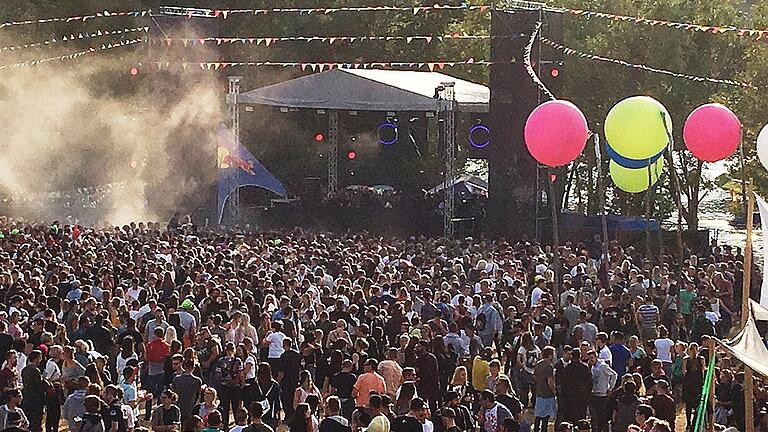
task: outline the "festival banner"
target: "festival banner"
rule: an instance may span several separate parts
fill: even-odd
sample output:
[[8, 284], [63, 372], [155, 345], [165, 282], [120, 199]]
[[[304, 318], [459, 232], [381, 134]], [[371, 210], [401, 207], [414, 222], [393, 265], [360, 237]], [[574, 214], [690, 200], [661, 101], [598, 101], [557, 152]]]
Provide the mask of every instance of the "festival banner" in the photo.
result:
[[407, 68], [413, 70], [420, 70], [438, 71], [450, 67], [465, 65], [474, 65], [487, 66], [494, 63], [488, 61], [471, 59], [456, 61], [398, 62], [278, 62], [274, 61], [250, 62], [219, 61], [215, 62], [144, 62], [160, 69], [169, 69], [175, 67], [181, 67], [182, 69], [197, 68], [207, 71], [217, 71], [221, 69], [239, 67], [268, 67], [299, 68], [304, 71], [320, 72], [333, 69], [361, 69], [384, 68]]
[[[759, 211], [762, 229], [763, 253], [763, 262], [764, 268], [768, 261], [768, 238], [768, 203], [761, 197], [755, 193], [755, 200]], [[759, 302], [761, 306], [768, 307], [768, 274], [764, 271]]]
[[121, 41], [113, 43], [104, 44], [97, 48], [92, 47], [86, 50], [76, 52], [59, 56], [51, 57], [43, 59], [36, 59], [12, 64], [0, 65], [0, 70], [34, 66], [50, 62], [57, 61], [71, 60], [90, 54], [113, 49], [132, 45], [145, 42], [147, 40], [143, 39], [137, 39]]
[[0, 23], [0, 29], [6, 27], [37, 24], [43, 24], [57, 22], [63, 22], [67, 23], [72, 22], [85, 22], [88, 20], [99, 18], [116, 17], [143, 17], [148, 15], [152, 11], [148, 10], [136, 10], [134, 11], [128, 11], [116, 12], [104, 11], [86, 15], [63, 17], [59, 17], [40, 19], [27, 20], [11, 21]]
[[697, 82], [705, 82], [742, 87], [757, 90], [757, 87], [749, 83], [733, 80], [699, 76], [675, 72], [663, 69], [656, 68], [642, 64], [637, 64], [618, 59], [591, 54], [579, 51], [542, 37], [541, 41], [547, 45], [569, 56], [610, 63], [622, 66], [628, 68], [638, 69], [654, 73], [661, 74]]
[[256, 36], [222, 37], [184, 38], [163, 38], [158, 42], [170, 45], [175, 43], [190, 46], [212, 44], [221, 45], [226, 44], [259, 45], [269, 46], [277, 42], [284, 42], [327, 43], [331, 45], [337, 42], [346, 42], [351, 43], [381, 41], [405, 41], [407, 45], [415, 41], [430, 44], [434, 42], [442, 42], [446, 40], [485, 40], [499, 38], [511, 38], [511, 36], [474, 35], [454, 33], [441, 35], [411, 35], [397, 36], [393, 35], [379, 36], [298, 36], [280, 37]]
[[78, 40], [99, 38], [105, 36], [120, 35], [134, 33], [149, 33], [149, 27], [137, 27], [135, 28], [130, 28], [111, 30], [98, 30], [93, 32], [64, 35], [59, 38], [53, 38], [44, 41], [18, 45], [0, 47], [0, 53], [8, 51], [16, 51], [24, 49], [42, 47], [64, 42], [70, 42]]
[[[226, 19], [230, 16], [239, 14], [260, 15], [283, 13], [306, 15], [316, 14], [325, 15], [341, 12], [384, 12], [389, 11], [408, 12], [416, 15], [423, 12], [434, 11], [476, 11], [485, 12], [490, 9], [490, 5], [470, 5], [465, 3], [460, 5], [447, 5], [441, 4], [410, 6], [390, 6], [386, 5], [378, 6], [345, 7], [325, 8], [277, 8], [255, 9], [216, 9], [212, 10], [214, 17]], [[167, 13], [172, 11], [173, 9], [169, 7], [164, 7], [160, 9], [161, 13]], [[191, 17], [194, 12], [187, 12]]]

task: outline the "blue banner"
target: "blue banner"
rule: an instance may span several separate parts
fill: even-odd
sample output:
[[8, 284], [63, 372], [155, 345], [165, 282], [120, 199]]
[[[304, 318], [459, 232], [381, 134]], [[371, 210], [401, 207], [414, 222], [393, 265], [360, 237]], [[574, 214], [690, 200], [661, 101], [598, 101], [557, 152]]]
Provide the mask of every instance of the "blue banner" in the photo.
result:
[[218, 201], [217, 210], [218, 222], [221, 223], [223, 213], [227, 200], [232, 193], [240, 187], [249, 186], [260, 187], [283, 197], [287, 195], [286, 189], [279, 180], [272, 175], [236, 138], [230, 129], [222, 124], [219, 128], [217, 136], [218, 192]]

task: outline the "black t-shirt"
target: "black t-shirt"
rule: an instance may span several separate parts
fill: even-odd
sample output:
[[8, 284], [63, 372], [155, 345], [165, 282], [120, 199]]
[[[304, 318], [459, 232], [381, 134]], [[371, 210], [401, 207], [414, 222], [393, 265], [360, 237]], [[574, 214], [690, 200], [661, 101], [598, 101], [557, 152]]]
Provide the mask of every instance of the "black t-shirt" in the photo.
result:
[[503, 405], [512, 413], [513, 417], [515, 417], [522, 412], [522, 405], [519, 399], [512, 395], [506, 394], [501, 395], [497, 395], [496, 399], [499, 403]]
[[274, 432], [274, 431], [269, 425], [262, 423], [260, 424], [252, 424], [245, 427], [242, 431], [243, 432]]
[[102, 415], [104, 419], [105, 428], [108, 430], [112, 427], [112, 422], [118, 422], [118, 432], [127, 432], [127, 422], [124, 416], [121, 405], [119, 401], [113, 401], [106, 409]]
[[391, 423], [391, 432], [423, 432], [423, 425], [415, 417], [404, 415], [396, 418]]
[[357, 378], [353, 373], [349, 372], [342, 372], [337, 373], [330, 378], [329, 384], [337, 390], [337, 394], [340, 398], [345, 399], [350, 398], [353, 387], [356, 382]]
[[284, 351], [280, 358], [279, 366], [284, 375], [283, 376], [282, 384], [284, 388], [289, 387], [287, 388], [298, 386], [299, 376], [300, 370], [302, 369], [301, 364], [302, 358], [300, 354], [294, 350]]
[[162, 408], [162, 414], [161, 425], [165, 426], [177, 424], [181, 424], [181, 413], [179, 407], [173, 404], [169, 409]]
[[350, 432], [351, 430], [350, 426], [346, 425], [346, 426], [333, 418], [327, 417], [320, 422], [319, 429], [320, 432]]

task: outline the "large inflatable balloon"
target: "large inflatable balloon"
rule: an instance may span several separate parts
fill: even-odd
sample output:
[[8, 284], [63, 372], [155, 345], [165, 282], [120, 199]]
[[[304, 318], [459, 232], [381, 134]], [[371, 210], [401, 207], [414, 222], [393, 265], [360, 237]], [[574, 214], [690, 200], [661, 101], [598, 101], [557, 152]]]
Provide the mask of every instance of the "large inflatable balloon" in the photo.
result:
[[739, 146], [741, 139], [741, 123], [734, 113], [726, 107], [720, 104], [713, 103], [703, 105], [695, 109], [687, 118], [683, 131], [683, 137], [688, 150], [701, 161], [715, 162], [730, 157]]
[[759, 134], [757, 140], [757, 153], [760, 161], [765, 168], [768, 169], [768, 124], [762, 128]]
[[638, 193], [646, 191], [649, 187], [657, 182], [663, 171], [664, 158], [660, 158], [650, 167], [650, 184], [649, 181], [649, 168], [631, 169], [622, 167], [613, 161], [610, 161], [609, 166], [611, 178], [616, 186], [623, 191], [631, 193]]
[[635, 96], [623, 100], [616, 104], [610, 111], [605, 121], [604, 129], [606, 138], [611, 147], [620, 155], [629, 159], [647, 159], [659, 153], [667, 144], [669, 140], [669, 133], [672, 129], [672, 123], [669, 114], [664, 106], [653, 98], [646, 96]]
[[533, 157], [540, 163], [552, 167], [563, 166], [575, 160], [581, 153], [585, 147], [589, 134], [586, 118], [579, 108], [570, 102], [561, 100], [552, 100], [544, 103], [535, 108], [526, 121], [524, 134], [527, 148]]
[[615, 152], [607, 142], [606, 145], [606, 151], [610, 159], [615, 162], [622, 167], [627, 168], [636, 169], [646, 167], [651, 164], [656, 162], [660, 158], [664, 155], [665, 150], [661, 151], [657, 154], [648, 159], [639, 160], [626, 158], [622, 156]]

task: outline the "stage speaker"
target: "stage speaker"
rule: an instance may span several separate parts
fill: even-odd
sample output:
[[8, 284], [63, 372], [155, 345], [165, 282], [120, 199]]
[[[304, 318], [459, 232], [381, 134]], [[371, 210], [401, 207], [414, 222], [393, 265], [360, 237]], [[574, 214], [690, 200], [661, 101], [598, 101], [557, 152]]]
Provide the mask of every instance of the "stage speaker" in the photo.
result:
[[[525, 49], [538, 22], [547, 20], [548, 14], [538, 10], [493, 10], [490, 30], [492, 36], [490, 78], [490, 127], [491, 141], [487, 149], [489, 164], [489, 189], [488, 228], [491, 233], [498, 235], [532, 235], [535, 230], [537, 197], [537, 164], [526, 148], [524, 140], [524, 126], [527, 118], [534, 108], [546, 99], [532, 79], [525, 67]], [[559, 24], [552, 25], [544, 22], [548, 37], [559, 40]], [[537, 40], [531, 55], [531, 61], [535, 64], [540, 62]]]

